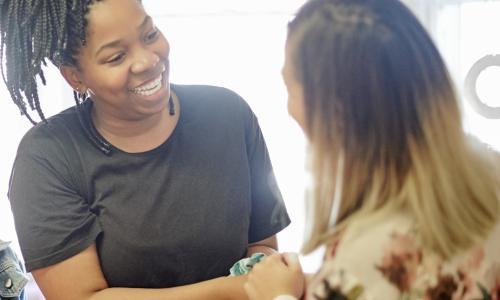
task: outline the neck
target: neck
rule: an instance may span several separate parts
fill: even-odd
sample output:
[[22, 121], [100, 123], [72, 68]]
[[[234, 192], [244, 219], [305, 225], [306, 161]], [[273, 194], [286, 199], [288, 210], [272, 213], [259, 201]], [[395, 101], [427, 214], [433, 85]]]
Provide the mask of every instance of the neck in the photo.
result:
[[173, 99], [176, 110], [175, 115], [170, 115], [168, 105], [158, 113], [144, 118], [130, 119], [121, 119], [111, 115], [105, 114], [95, 106], [92, 112], [92, 120], [98, 132], [110, 143], [115, 147], [125, 152], [134, 153], [149, 151], [157, 147], [163, 143], [168, 139], [175, 128], [179, 119], [180, 109], [177, 97], [173, 94]]

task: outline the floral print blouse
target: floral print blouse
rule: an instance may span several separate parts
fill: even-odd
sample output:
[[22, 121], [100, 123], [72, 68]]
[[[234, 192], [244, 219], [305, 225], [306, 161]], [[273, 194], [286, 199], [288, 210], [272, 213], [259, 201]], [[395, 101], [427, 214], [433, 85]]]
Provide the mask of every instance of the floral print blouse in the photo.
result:
[[395, 299], [408, 300], [420, 299], [425, 300], [500, 300], [500, 223], [492, 232], [489, 238], [466, 253], [447, 261], [443, 261], [434, 255], [428, 254], [419, 247], [412, 231], [412, 220], [403, 214], [395, 214], [354, 235], [348, 228], [338, 235], [328, 249], [323, 266], [310, 283], [305, 296], [306, 300], [363, 300], [374, 299], [391, 300]]

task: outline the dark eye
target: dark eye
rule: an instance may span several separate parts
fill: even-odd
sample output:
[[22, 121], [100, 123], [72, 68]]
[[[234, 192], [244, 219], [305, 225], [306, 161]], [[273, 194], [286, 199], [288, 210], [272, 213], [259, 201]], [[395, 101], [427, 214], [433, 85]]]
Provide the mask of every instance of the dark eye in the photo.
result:
[[118, 54], [114, 56], [109, 60], [106, 62], [110, 64], [115, 64], [121, 62], [125, 56], [125, 54], [123, 53], [119, 53], [121, 54]]
[[149, 43], [155, 41], [159, 35], [159, 32], [156, 28], [155, 30], [151, 32], [146, 36], [145, 41], [147, 43]]

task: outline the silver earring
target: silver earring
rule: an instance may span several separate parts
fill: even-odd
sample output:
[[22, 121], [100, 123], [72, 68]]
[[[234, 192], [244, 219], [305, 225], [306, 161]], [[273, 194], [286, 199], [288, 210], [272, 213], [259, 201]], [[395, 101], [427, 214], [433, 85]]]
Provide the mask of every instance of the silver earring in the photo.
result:
[[88, 99], [89, 97], [88, 93], [89, 92], [85, 91], [82, 93], [81, 93], [78, 88], [77, 90], [77, 94], [80, 101], [82, 103]]

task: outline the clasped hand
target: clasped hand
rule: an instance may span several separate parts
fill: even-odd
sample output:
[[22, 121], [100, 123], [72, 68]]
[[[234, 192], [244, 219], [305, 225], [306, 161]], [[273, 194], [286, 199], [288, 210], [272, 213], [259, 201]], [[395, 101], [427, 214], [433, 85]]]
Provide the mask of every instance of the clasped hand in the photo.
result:
[[297, 254], [287, 253], [282, 254], [274, 254], [263, 259], [260, 263], [256, 264], [248, 275], [248, 279], [244, 286], [244, 288], [250, 300], [271, 300], [280, 295], [289, 295], [300, 299], [303, 295], [305, 287], [305, 278]]

